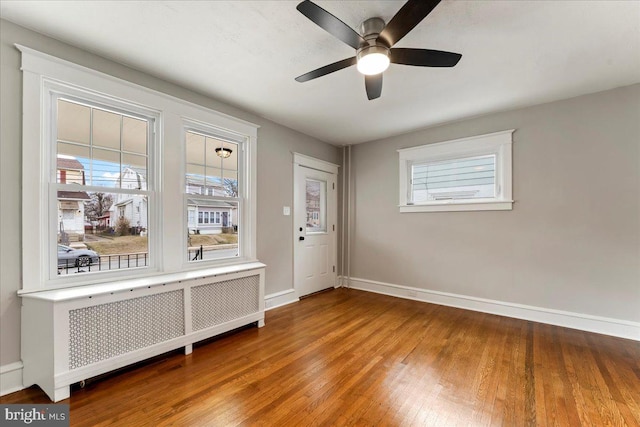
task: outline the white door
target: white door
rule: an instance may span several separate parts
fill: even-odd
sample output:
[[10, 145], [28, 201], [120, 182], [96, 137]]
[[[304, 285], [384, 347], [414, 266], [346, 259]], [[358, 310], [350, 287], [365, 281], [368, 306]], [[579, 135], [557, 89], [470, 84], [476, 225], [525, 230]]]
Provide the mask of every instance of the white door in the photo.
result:
[[[320, 161], [296, 155], [297, 161], [294, 166], [294, 285], [298, 298], [321, 290], [334, 287], [336, 282], [337, 240], [336, 224], [337, 216], [337, 192], [336, 188], [337, 166]], [[306, 164], [328, 170], [321, 170], [306, 166]]]

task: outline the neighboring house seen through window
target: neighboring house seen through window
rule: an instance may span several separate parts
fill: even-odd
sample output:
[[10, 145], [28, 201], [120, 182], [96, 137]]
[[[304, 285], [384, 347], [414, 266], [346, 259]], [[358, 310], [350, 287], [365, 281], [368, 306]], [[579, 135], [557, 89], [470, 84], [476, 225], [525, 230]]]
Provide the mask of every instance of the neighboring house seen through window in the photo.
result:
[[[29, 244], [22, 247], [22, 284], [25, 292], [94, 284], [119, 288], [123, 280], [170, 275], [190, 270], [256, 261], [255, 211], [257, 125], [67, 62], [23, 46], [15, 45], [22, 52], [23, 88], [22, 169], [23, 237]], [[186, 162], [178, 161], [186, 154]]]
[[[147, 267], [150, 258], [148, 240], [144, 235], [148, 229], [149, 197], [153, 188], [148, 181], [150, 133], [155, 119], [97, 104], [91, 101], [55, 94], [52, 104], [52, 115], [55, 124], [56, 184], [58, 203], [49, 216], [56, 219], [57, 243], [68, 246], [77, 251], [89, 249], [99, 254], [87, 265], [79, 266], [72, 256], [64, 263], [57, 262], [57, 274], [62, 275]], [[57, 253], [56, 245], [51, 245], [51, 250]]]
[[[189, 236], [187, 240], [188, 261], [197, 261], [223, 259], [238, 257], [241, 251], [238, 242], [239, 233], [243, 230], [239, 213], [242, 206], [242, 187], [241, 183], [243, 139], [239, 136], [225, 135], [216, 130], [189, 123], [186, 123], [185, 130], [186, 171], [185, 177], [186, 185], [186, 199]], [[192, 220], [197, 215], [197, 224]]]

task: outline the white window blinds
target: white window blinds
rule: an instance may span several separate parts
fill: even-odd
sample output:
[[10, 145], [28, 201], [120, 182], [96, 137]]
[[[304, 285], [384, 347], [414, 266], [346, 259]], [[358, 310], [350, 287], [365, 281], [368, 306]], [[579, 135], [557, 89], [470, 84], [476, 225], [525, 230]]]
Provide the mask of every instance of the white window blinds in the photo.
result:
[[496, 197], [496, 155], [491, 155], [463, 158], [442, 161], [416, 164], [412, 165], [411, 188], [411, 198], [414, 203], [429, 201], [467, 199], [492, 198]]
[[514, 129], [494, 133], [399, 149], [399, 212], [432, 212], [494, 210], [512, 210], [512, 196], [512, 136]]

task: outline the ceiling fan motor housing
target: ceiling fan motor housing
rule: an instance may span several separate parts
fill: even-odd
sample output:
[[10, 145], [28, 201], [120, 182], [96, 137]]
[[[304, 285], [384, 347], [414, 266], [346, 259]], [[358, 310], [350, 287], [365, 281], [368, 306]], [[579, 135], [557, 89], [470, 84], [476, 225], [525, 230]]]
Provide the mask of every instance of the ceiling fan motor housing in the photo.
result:
[[377, 18], [371, 18], [364, 21], [360, 24], [360, 33], [361, 35], [367, 43], [367, 44], [361, 46], [357, 51], [357, 60], [359, 61], [365, 56], [373, 54], [381, 54], [387, 57], [389, 56], [389, 47], [378, 41], [378, 36], [385, 26], [384, 20]]
[[365, 20], [361, 23], [359, 28], [361, 36], [368, 44], [361, 46], [358, 52], [368, 47], [379, 47], [384, 48], [388, 51], [390, 47], [386, 45], [377, 39], [379, 35], [385, 27], [385, 22], [380, 18], [376, 17]]
[[361, 60], [364, 56], [376, 53], [382, 54], [388, 57], [389, 53], [389, 49], [382, 45], [368, 45], [370, 46], [365, 46], [357, 50], [357, 60]]
[[361, 36], [371, 44], [372, 41], [375, 42], [375, 40], [385, 27], [385, 22], [380, 18], [376, 17], [365, 20], [361, 23], [359, 28]]

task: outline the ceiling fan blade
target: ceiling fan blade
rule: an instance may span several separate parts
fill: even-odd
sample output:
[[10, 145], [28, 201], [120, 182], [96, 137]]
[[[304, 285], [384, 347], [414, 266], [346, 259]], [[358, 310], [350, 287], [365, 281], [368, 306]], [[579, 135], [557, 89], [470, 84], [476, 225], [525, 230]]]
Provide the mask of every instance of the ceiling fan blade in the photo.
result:
[[456, 65], [462, 56], [461, 54], [436, 50], [424, 49], [398, 48], [394, 48], [390, 50], [390, 61], [393, 63], [407, 65], [429, 67], [452, 67]]
[[297, 10], [323, 29], [332, 35], [355, 49], [359, 48], [361, 44], [366, 44], [366, 41], [354, 30], [335, 16], [308, 0], [306, 0], [297, 5]]
[[301, 82], [305, 82], [340, 70], [348, 67], [357, 63], [356, 56], [351, 58], [345, 59], [325, 66], [309, 72], [295, 78], [296, 81]]
[[372, 100], [380, 97], [382, 90], [383, 75], [384, 74], [380, 73], [375, 75], [365, 75], [365, 85], [368, 99]]
[[419, 23], [439, 4], [441, 0], [408, 0], [385, 27], [378, 37], [378, 41], [381, 41], [391, 47], [394, 45], [415, 27]]

